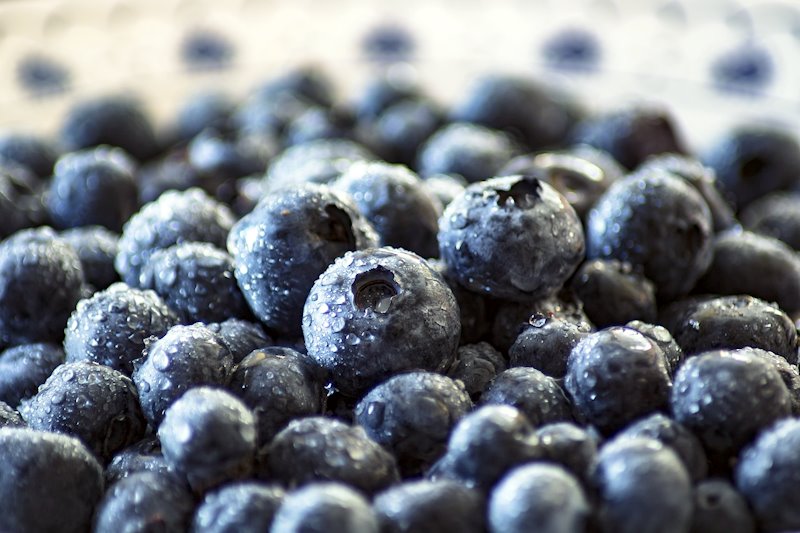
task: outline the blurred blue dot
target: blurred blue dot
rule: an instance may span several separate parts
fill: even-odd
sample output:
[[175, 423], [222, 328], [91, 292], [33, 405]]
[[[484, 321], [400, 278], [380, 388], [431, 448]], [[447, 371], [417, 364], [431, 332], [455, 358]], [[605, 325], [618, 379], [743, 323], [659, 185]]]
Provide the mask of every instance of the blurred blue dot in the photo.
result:
[[68, 69], [57, 61], [41, 54], [30, 54], [21, 58], [17, 64], [16, 72], [19, 85], [27, 92], [36, 96], [42, 96], [60, 93], [66, 90], [69, 84], [70, 76]]
[[757, 91], [764, 88], [771, 83], [774, 75], [774, 63], [770, 54], [764, 48], [748, 43], [739, 46], [720, 55], [711, 65], [711, 75], [714, 82], [720, 89], [747, 92]]
[[579, 28], [567, 28], [558, 32], [544, 42], [541, 51], [543, 60], [552, 67], [565, 70], [594, 70], [598, 65], [601, 58], [601, 46], [596, 36], [590, 31]]
[[191, 68], [202, 69], [215, 69], [228, 67], [235, 54], [235, 48], [227, 37], [215, 31], [204, 29], [195, 29], [185, 36], [181, 48], [181, 57], [184, 64]]
[[406, 60], [410, 58], [413, 53], [415, 45], [412, 35], [404, 28], [394, 24], [388, 24], [377, 26], [368, 31], [365, 35], [362, 42], [362, 50], [369, 58], [381, 62], [393, 62]]

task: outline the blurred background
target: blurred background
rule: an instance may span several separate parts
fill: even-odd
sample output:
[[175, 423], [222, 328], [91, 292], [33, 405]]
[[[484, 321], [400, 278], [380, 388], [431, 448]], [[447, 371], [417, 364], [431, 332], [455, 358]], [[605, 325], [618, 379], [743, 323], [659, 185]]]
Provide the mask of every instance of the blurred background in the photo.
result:
[[123, 91], [139, 96], [157, 122], [165, 120], [188, 95], [207, 89], [219, 89], [240, 97], [262, 81], [295, 65], [317, 65], [335, 82], [338, 97], [345, 102], [378, 73], [417, 78], [426, 91], [445, 104], [456, 101], [472, 78], [487, 72], [521, 73], [574, 93], [591, 108], [609, 108], [632, 99], [666, 103], [677, 116], [687, 138], [697, 148], [731, 123], [769, 119], [796, 128], [800, 115], [800, 2], [744, 0], [452, 0], [389, 0], [378, 2], [310, 0], [72, 0], [0, 0], [0, 127], [54, 133], [67, 107], [78, 98]]

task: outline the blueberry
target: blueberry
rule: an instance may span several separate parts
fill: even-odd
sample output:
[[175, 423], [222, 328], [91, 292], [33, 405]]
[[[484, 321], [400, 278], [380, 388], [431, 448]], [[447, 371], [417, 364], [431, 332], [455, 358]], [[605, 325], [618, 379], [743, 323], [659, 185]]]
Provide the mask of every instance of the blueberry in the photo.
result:
[[482, 340], [490, 328], [491, 322], [488, 316], [489, 301], [484, 296], [466, 289], [459, 284], [456, 277], [443, 261], [439, 259], [429, 259], [429, 265], [442, 276], [448, 286], [452, 291], [458, 305], [461, 325], [461, 344], [474, 343]]
[[380, 523], [382, 533], [431, 533], [439, 531], [450, 531], [464, 533], [481, 533], [485, 531], [484, 503], [481, 494], [456, 482], [443, 480], [439, 481], [418, 480], [404, 483], [388, 489], [375, 497], [373, 507]]
[[498, 374], [490, 383], [481, 396], [480, 405], [486, 405], [495, 404], [510, 405], [520, 410], [534, 427], [550, 423], [572, 420], [571, 405], [560, 385], [554, 378], [547, 376], [534, 368], [518, 367], [509, 369]]
[[233, 363], [231, 353], [215, 334], [200, 324], [188, 326], [174, 326], [162, 338], [149, 342], [143, 353], [143, 359], [135, 369], [132, 376], [138, 390], [143, 412], [151, 427], [157, 428], [161, 422], [168, 407], [189, 389], [203, 385], [215, 386], [224, 384], [228, 377]]
[[701, 439], [711, 462], [718, 463], [735, 454], [761, 431], [780, 419], [789, 416], [791, 409], [791, 397], [777, 369], [769, 362], [752, 353], [750, 349], [745, 348], [741, 350], [708, 352], [688, 358], [676, 374], [671, 401], [672, 412], [675, 419], [695, 433]]
[[587, 255], [590, 259], [616, 259], [630, 263], [655, 285], [658, 299], [668, 301], [688, 293], [712, 261], [712, 221], [708, 207], [698, 192], [683, 180], [664, 170], [652, 169], [634, 174], [614, 183], [598, 201], [589, 214], [586, 233]]
[[24, 133], [5, 132], [0, 134], [0, 159], [11, 162], [26, 168], [41, 180], [48, 178], [52, 173], [58, 153], [54, 145], [50, 142], [38, 136]]
[[406, 99], [388, 106], [367, 129], [365, 135], [368, 135], [372, 146], [388, 161], [413, 166], [416, 161], [421, 147], [443, 124], [442, 113], [438, 105], [425, 98], [418, 97], [411, 99]]
[[800, 465], [798, 456], [795, 452], [800, 441], [800, 420], [790, 419], [779, 423], [761, 433], [753, 444], [744, 450], [736, 467], [735, 476], [736, 485], [741, 494], [746, 498], [762, 531], [786, 531], [800, 529], [800, 499], [795, 488], [800, 478]]
[[728, 297], [691, 299], [678, 302], [665, 309], [662, 315], [662, 321], [671, 331], [676, 341], [688, 356], [710, 350], [721, 349], [732, 349], [748, 347], [760, 348], [771, 351], [784, 357], [791, 363], [797, 364], [797, 331], [791, 319], [775, 305], [749, 296], [726, 296]]
[[542, 426], [535, 432], [540, 442], [541, 460], [562, 466], [582, 481], [586, 481], [592, 467], [596, 460], [600, 438], [596, 433], [568, 422], [559, 422]]
[[236, 280], [255, 315], [269, 328], [286, 335], [299, 334], [303, 306], [314, 282], [336, 258], [349, 251], [367, 248], [377, 244], [377, 235], [369, 222], [362, 216], [347, 196], [322, 186], [309, 184], [301, 187], [285, 188], [267, 195], [253, 212], [241, 219], [233, 228], [228, 239], [228, 248], [236, 262]]
[[227, 207], [211, 198], [200, 190], [195, 188], [184, 191], [172, 191], [164, 193], [156, 200], [142, 207], [140, 211], [132, 216], [125, 225], [119, 244], [119, 250], [115, 263], [116, 268], [125, 282], [135, 287], [138, 282], [140, 272], [154, 251], [185, 242], [207, 242], [224, 249], [228, 233], [234, 223], [234, 216]]
[[414, 473], [423, 470], [444, 453], [451, 429], [472, 409], [472, 403], [462, 384], [440, 375], [427, 372], [412, 372], [392, 377], [371, 390], [355, 407], [355, 419], [371, 438], [392, 452], [404, 472]]
[[441, 256], [459, 283], [471, 290], [507, 300], [526, 302], [551, 295], [558, 290], [573, 272], [583, 258], [585, 246], [582, 226], [575, 212], [558, 192], [545, 182], [531, 176], [512, 176], [493, 179], [469, 186], [463, 195], [448, 206], [440, 221], [439, 243]]
[[601, 59], [601, 46], [597, 37], [588, 29], [568, 27], [560, 30], [548, 38], [543, 44], [541, 52], [544, 60], [550, 65], [555, 68], [570, 71], [590, 71], [596, 69]]
[[232, 119], [233, 125], [240, 134], [247, 135], [251, 134], [262, 135], [278, 138], [284, 134], [287, 127], [291, 122], [314, 104], [307, 99], [293, 93], [285, 92], [269, 95], [263, 95], [256, 92], [244, 100], [237, 108], [233, 114]]
[[67, 319], [82, 295], [83, 275], [80, 261], [75, 251], [48, 227], [34, 230], [24, 230], [0, 243], [0, 345], [12, 345], [36, 342], [60, 342], [63, 337]]
[[108, 464], [104, 474], [106, 485], [110, 486], [120, 480], [128, 477], [139, 472], [151, 472], [165, 474], [177, 475], [165, 460], [161, 451], [161, 444], [156, 436], [145, 438], [119, 451]]
[[24, 168], [13, 163], [4, 161], [0, 155], [0, 209], [4, 215], [0, 221], [0, 238], [4, 238], [20, 230], [34, 226], [49, 223], [49, 216], [43, 202], [40, 185], [36, 183], [34, 175]]
[[39, 386], [43, 384], [57, 366], [64, 362], [65, 356], [63, 349], [59, 345], [47, 343], [37, 343], [19, 345], [5, 350], [0, 355], [0, 401], [7, 403], [13, 407], [18, 406], [22, 400], [29, 398], [37, 392]]
[[238, 364], [248, 355], [252, 352], [258, 349], [264, 348], [273, 344], [272, 338], [265, 332], [260, 324], [234, 318], [230, 318], [222, 322], [207, 324], [207, 328], [218, 335], [220, 342], [229, 349], [233, 357], [233, 363]]
[[105, 494], [96, 514], [93, 531], [97, 533], [112, 533], [122, 531], [156, 531], [173, 532], [186, 531], [191, 523], [194, 504], [192, 496], [186, 487], [175, 479], [172, 475], [153, 472], [140, 472], [123, 479], [111, 486]]
[[451, 365], [456, 352], [460, 331], [458, 308], [454, 296], [441, 277], [419, 256], [403, 250], [385, 247], [347, 254], [336, 260], [314, 284], [306, 302], [303, 317], [303, 331], [308, 353], [318, 365], [330, 372], [330, 377], [336, 388], [346, 395], [354, 396], [393, 375], [406, 370], [444, 371]]
[[460, 175], [454, 174], [438, 174], [429, 177], [423, 181], [422, 186], [428, 193], [438, 199], [442, 206], [444, 208], [461, 195], [466, 187], [466, 182]]
[[323, 381], [305, 356], [291, 349], [277, 346], [255, 350], [243, 359], [233, 370], [228, 387], [232, 392], [240, 397], [255, 413], [259, 445], [265, 445], [293, 419], [321, 413], [324, 394]]
[[457, 119], [509, 132], [517, 137], [532, 149], [542, 149], [562, 143], [581, 114], [577, 105], [564, 95], [526, 78], [503, 75], [490, 75], [479, 78], [469, 89], [463, 101], [457, 105], [451, 114]]
[[357, 118], [362, 122], [370, 122], [374, 120], [391, 106], [399, 102], [415, 98], [421, 95], [420, 89], [412, 78], [407, 76], [398, 76], [390, 74], [376, 77], [369, 81], [357, 98], [354, 105]]
[[30, 53], [20, 58], [16, 66], [16, 75], [18, 84], [31, 96], [38, 98], [47, 97], [65, 92], [70, 87], [70, 71], [57, 60], [39, 53]]
[[755, 348], [748, 348], [750, 352], [773, 365], [780, 375], [790, 394], [791, 400], [791, 411], [793, 416], [800, 416], [800, 373], [796, 364], [791, 364], [782, 356], [766, 350]]
[[634, 320], [626, 324], [625, 327], [633, 329], [639, 332], [654, 342], [664, 353], [670, 375], [671, 377], [677, 369], [682, 363], [684, 359], [684, 355], [683, 351], [671, 334], [665, 327], [658, 325], [646, 323], [638, 320]]
[[97, 290], [102, 290], [119, 280], [119, 276], [114, 267], [114, 263], [118, 250], [118, 235], [101, 226], [84, 226], [65, 231], [60, 234], [61, 238], [75, 250], [80, 260], [84, 274], [85, 281]]
[[192, 529], [196, 533], [262, 533], [269, 530], [275, 515], [284, 497], [284, 490], [278, 487], [251, 482], [242, 482], [228, 485], [216, 491], [208, 493], [195, 512]]
[[361, 426], [350, 426], [334, 419], [319, 417], [296, 418], [272, 440], [268, 450], [269, 469], [274, 479], [290, 487], [307, 484], [313, 481], [335, 481], [345, 483], [368, 494], [382, 490], [399, 479], [394, 457], [369, 437]]
[[716, 171], [718, 183], [722, 190], [730, 196], [736, 206], [741, 209], [753, 201], [771, 192], [789, 188], [798, 183], [798, 172], [800, 172], [800, 145], [792, 134], [769, 126], [752, 125], [735, 128], [717, 139], [704, 158], [704, 162]]
[[685, 153], [684, 143], [671, 117], [666, 110], [655, 107], [631, 107], [604, 114], [588, 117], [573, 130], [572, 137], [573, 142], [584, 143], [610, 153], [620, 164], [629, 169], [634, 169], [650, 156], [665, 153]]
[[307, 66], [300, 66], [287, 71], [263, 83], [257, 90], [259, 96], [263, 98], [275, 97], [281, 94], [292, 94], [324, 107], [330, 107], [333, 100], [333, 86], [325, 73], [315, 67]]
[[139, 161], [147, 160], [157, 154], [158, 146], [152, 124], [138, 101], [125, 96], [104, 96], [88, 100], [79, 101], [69, 109], [61, 125], [60, 137], [63, 145], [69, 151], [79, 150], [105, 144], [121, 148]]
[[354, 119], [345, 109], [328, 109], [312, 105], [290, 121], [284, 133], [284, 141], [286, 145], [290, 146], [320, 139], [339, 139], [351, 137]]
[[99, 225], [115, 232], [121, 231], [124, 224], [136, 210], [138, 206], [138, 193], [137, 184], [134, 176], [135, 168], [134, 162], [121, 149], [102, 146], [95, 148], [67, 154], [61, 157], [56, 164], [53, 178], [49, 189], [48, 206], [51, 218], [56, 225], [62, 228], [68, 228], [92, 225]]
[[351, 165], [333, 185], [335, 189], [348, 193], [353, 199], [359, 211], [371, 222], [379, 236], [381, 245], [402, 248], [416, 253], [425, 258], [438, 256], [438, 218], [441, 213], [441, 207], [436, 200], [425, 191], [418, 176], [405, 167], [380, 163], [368, 163], [364, 162]]
[[437, 131], [418, 149], [418, 170], [421, 176], [426, 177], [437, 174], [459, 174], [469, 182], [476, 182], [493, 177], [502, 166], [515, 155], [516, 148], [510, 139], [503, 133], [473, 124], [459, 122], [447, 125]]
[[651, 323], [656, 317], [656, 308], [655, 289], [652, 283], [639, 273], [635, 272], [630, 264], [613, 259], [596, 259], [583, 263], [570, 282], [570, 287], [577, 297], [584, 304], [584, 310], [591, 321], [599, 328], [622, 324], [637, 319]]
[[362, 495], [345, 485], [338, 483], [315, 483], [288, 494], [274, 517], [271, 533], [322, 533], [333, 531], [344, 533], [379, 533], [379, 526], [377, 518], [369, 503]]
[[697, 484], [694, 488], [694, 508], [691, 529], [691, 533], [756, 533], [756, 528], [752, 513], [743, 497], [726, 479], [711, 479]]
[[201, 492], [234, 479], [246, 478], [252, 473], [257, 445], [257, 434], [255, 416], [242, 402], [227, 392], [209, 387], [197, 387], [189, 390], [171, 404], [157, 430], [164, 457], [171, 468], [185, 477], [196, 492]]
[[589, 335], [580, 341], [570, 353], [565, 381], [565, 387], [572, 399], [577, 420], [593, 425], [604, 434], [612, 434], [634, 420], [650, 413], [666, 409], [672, 384], [669, 375], [667, 362], [662, 351], [652, 340], [633, 329], [622, 327], [613, 327]]
[[786, 313], [794, 313], [800, 311], [800, 259], [793, 249], [779, 240], [746, 231], [731, 231], [719, 235], [715, 240], [713, 247], [713, 260], [705, 274], [698, 282], [696, 290], [716, 294], [745, 294], [768, 301], [775, 301]]
[[627, 427], [619, 434], [617, 438], [632, 437], [645, 437], [654, 439], [673, 449], [683, 463], [693, 482], [697, 482], [705, 478], [708, 470], [707, 459], [701, 443], [696, 436], [683, 425], [660, 413], [656, 413], [633, 423]]
[[181, 58], [188, 67], [194, 69], [217, 69], [226, 67], [234, 57], [236, 49], [226, 36], [213, 30], [203, 29], [194, 29], [185, 36], [181, 45]]
[[375, 61], [389, 63], [407, 61], [412, 58], [415, 46], [412, 35], [402, 26], [397, 23], [388, 23], [372, 27], [363, 38], [362, 45], [363, 52], [371, 59]]
[[458, 480], [470, 487], [488, 491], [510, 470], [516, 466], [540, 458], [542, 454], [540, 442], [534, 431], [533, 427], [521, 411], [507, 405], [487, 405], [477, 409], [463, 418], [455, 427], [448, 442], [446, 455], [427, 473], [431, 479], [451, 479]]
[[155, 201], [168, 190], [181, 191], [196, 187], [213, 192], [214, 186], [214, 180], [206, 180], [204, 175], [189, 163], [185, 148], [178, 148], [170, 151], [161, 158], [148, 162], [139, 167], [137, 175], [139, 190], [139, 200], [142, 205]]
[[765, 88], [770, 84], [775, 76], [775, 65], [771, 56], [767, 50], [759, 46], [749, 43], [745, 43], [725, 52], [714, 60], [710, 67], [710, 74], [714, 79], [715, 85], [725, 90], [741, 92], [746, 94], [756, 92]]
[[493, 378], [506, 369], [507, 364], [502, 354], [487, 342], [480, 342], [475, 344], [466, 344], [459, 347], [456, 355], [456, 359], [447, 371], [447, 375], [452, 379], [462, 382], [466, 391], [474, 401], [478, 399]]
[[542, 313], [535, 313], [531, 315], [516, 339], [508, 350], [510, 367], [532, 367], [551, 377], [562, 378], [566, 374], [569, 355], [578, 342], [589, 334], [591, 330], [588, 323], [579, 324], [559, 317], [552, 317]]
[[691, 523], [692, 511], [692, 495], [689, 475], [675, 452], [654, 439], [638, 437], [616, 439], [601, 448], [592, 477], [593, 485], [599, 497], [597, 515], [600, 532], [636, 533], [646, 531], [656, 533], [670, 533], [678, 531], [687, 531]]
[[20, 411], [28, 426], [34, 429], [68, 434], [77, 437], [102, 460], [107, 461], [118, 451], [142, 438], [146, 424], [141, 411], [136, 390], [131, 379], [116, 370], [91, 362], [76, 362], [60, 365], [38, 390], [37, 394], [22, 402]]
[[0, 428], [0, 452], [4, 465], [0, 472], [0, 499], [3, 503], [3, 511], [0, 515], [0, 531], [52, 531], [81, 533], [90, 530], [93, 512], [103, 493], [102, 469], [92, 454], [76, 439], [66, 436], [23, 428], [7, 428]]
[[231, 126], [231, 119], [234, 109], [234, 103], [225, 93], [214, 91], [206, 91], [192, 94], [180, 107], [171, 127], [171, 136], [174, 142], [187, 142], [207, 128], [212, 128], [219, 131], [228, 131]]
[[174, 312], [152, 291], [144, 291], [130, 288], [122, 283], [115, 283], [105, 290], [94, 294], [91, 298], [80, 301], [76, 309], [69, 318], [65, 332], [64, 347], [68, 361], [93, 361], [115, 369], [129, 375], [133, 370], [135, 361], [141, 357], [147, 339], [151, 336], [161, 337], [173, 326], [179, 322]]
[[777, 192], [765, 196], [749, 204], [740, 214], [741, 219], [745, 227], [753, 232], [775, 238], [784, 242], [796, 251], [800, 250], [800, 192]]
[[537, 532], [548, 533], [566, 533], [586, 530], [591, 509], [587, 498], [578, 480], [568, 472], [557, 465], [545, 464], [532, 464], [519, 467], [511, 471], [492, 491], [488, 507], [489, 530], [493, 533], [520, 533], [530, 531], [533, 526]]

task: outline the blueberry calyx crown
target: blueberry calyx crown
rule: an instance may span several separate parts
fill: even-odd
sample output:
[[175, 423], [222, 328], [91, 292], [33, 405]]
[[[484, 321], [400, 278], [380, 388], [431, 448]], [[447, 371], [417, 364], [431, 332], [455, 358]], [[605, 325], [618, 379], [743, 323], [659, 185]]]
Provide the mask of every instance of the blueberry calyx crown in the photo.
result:
[[352, 290], [355, 304], [358, 308], [363, 310], [370, 309], [379, 313], [386, 313], [390, 307], [392, 299], [401, 292], [400, 286], [396, 282], [393, 274], [387, 269], [379, 265], [375, 268], [359, 274], [356, 278], [352, 286]]
[[531, 176], [520, 176], [522, 177], [507, 190], [497, 190], [498, 199], [497, 201], [499, 206], [516, 206], [523, 209], [532, 208], [541, 197], [542, 186], [539, 179]]

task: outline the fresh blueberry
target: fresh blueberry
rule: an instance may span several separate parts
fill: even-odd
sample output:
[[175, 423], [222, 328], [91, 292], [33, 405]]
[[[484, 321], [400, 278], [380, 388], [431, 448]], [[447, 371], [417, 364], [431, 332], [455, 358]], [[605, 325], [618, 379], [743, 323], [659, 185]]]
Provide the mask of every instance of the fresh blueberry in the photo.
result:
[[470, 123], [459, 122], [447, 125], [437, 131], [419, 148], [418, 159], [418, 170], [421, 176], [426, 177], [437, 174], [459, 174], [470, 183], [492, 178], [504, 164], [515, 155], [516, 149], [511, 140], [503, 133]]
[[235, 54], [235, 48], [233, 44], [225, 35], [213, 30], [198, 28], [190, 31], [184, 38], [181, 44], [180, 51], [181, 59], [189, 68], [202, 70], [209, 69], [218, 69], [226, 67], [232, 60]]
[[460, 332], [459, 313], [455, 298], [443, 279], [419, 256], [403, 250], [386, 247], [349, 253], [336, 260], [314, 284], [306, 302], [303, 317], [303, 331], [308, 353], [318, 365], [327, 370], [335, 387], [344, 394], [354, 396], [393, 375], [408, 370], [444, 371], [451, 365], [456, 353]]
[[350, 426], [334, 419], [319, 417], [296, 418], [274, 438], [268, 449], [269, 470], [273, 478], [290, 487], [307, 484], [314, 481], [332, 481], [341, 482], [369, 494], [376, 493], [397, 481], [399, 477], [394, 457], [377, 443], [369, 438], [361, 426]]
[[265, 445], [293, 419], [321, 413], [324, 399], [323, 381], [305, 356], [291, 349], [277, 346], [255, 350], [242, 359], [232, 372], [228, 388], [251, 408], [256, 416], [259, 445]]
[[632, 328], [613, 327], [589, 335], [580, 341], [569, 355], [565, 387], [572, 399], [577, 420], [593, 425], [604, 434], [612, 434], [638, 418], [656, 411], [667, 409], [672, 384], [664, 354], [655, 342]]
[[457, 482], [444, 480], [438, 481], [419, 480], [404, 483], [388, 489], [375, 497], [373, 506], [381, 526], [381, 531], [387, 533], [431, 533], [439, 531], [447, 531], [463, 533], [483, 533], [485, 529], [484, 502], [480, 493]]
[[301, 66], [288, 71], [263, 83], [256, 91], [261, 98], [268, 98], [275, 97], [281, 94], [292, 94], [324, 107], [330, 107], [333, 101], [333, 86], [323, 71], [311, 66]]
[[228, 485], [216, 491], [208, 493], [196, 510], [191, 531], [195, 533], [261, 533], [269, 531], [275, 515], [285, 495], [283, 490], [279, 487], [252, 482], [242, 482]]
[[412, 372], [392, 377], [371, 390], [355, 407], [355, 421], [363, 427], [369, 436], [394, 454], [402, 471], [412, 473], [422, 471], [443, 454], [452, 428], [472, 409], [472, 403], [462, 384], [440, 375], [427, 372]]
[[55, 95], [65, 92], [70, 87], [70, 73], [67, 67], [51, 57], [38, 53], [30, 53], [20, 58], [16, 66], [16, 73], [17, 81], [31, 96], [40, 97]]
[[152, 336], [161, 337], [173, 326], [179, 322], [174, 312], [152, 291], [144, 291], [130, 288], [122, 283], [115, 283], [105, 290], [94, 294], [91, 298], [80, 301], [76, 309], [69, 318], [65, 332], [64, 347], [68, 361], [93, 361], [115, 369], [129, 375], [133, 370], [135, 361], [141, 357], [147, 339]]
[[601, 46], [597, 37], [590, 31], [585, 28], [561, 28], [557, 33], [550, 36], [543, 44], [541, 54], [544, 60], [551, 66], [558, 69], [570, 71], [590, 71], [596, 69], [601, 59]]
[[592, 477], [592, 484], [599, 497], [596, 513], [600, 531], [608, 533], [639, 533], [645, 531], [656, 533], [672, 533], [678, 531], [688, 531], [692, 516], [692, 492], [690, 478], [679, 458], [673, 450], [656, 440], [642, 437], [615, 439], [601, 448]]
[[461, 325], [461, 344], [474, 343], [478, 342], [485, 337], [491, 326], [491, 321], [488, 315], [489, 302], [485, 296], [466, 289], [458, 283], [457, 278], [441, 259], [429, 259], [429, 265], [441, 275], [448, 286], [452, 291], [458, 305]]
[[402, 26], [397, 23], [380, 24], [369, 30], [363, 38], [361, 46], [364, 53], [373, 60], [390, 64], [394, 62], [408, 61], [414, 53], [415, 44], [412, 35]]
[[723, 89], [749, 93], [756, 92], [766, 88], [775, 77], [775, 65], [773, 59], [767, 50], [751, 43], [745, 43], [725, 52], [714, 60], [710, 66], [710, 73], [716, 85]]
[[643, 322], [638, 320], [634, 320], [626, 324], [625, 327], [633, 329], [647, 337], [655, 343], [664, 353], [670, 375], [671, 377], [677, 369], [682, 363], [684, 359], [684, 352], [675, 340], [668, 329], [662, 326]]
[[668, 301], [688, 293], [713, 260], [712, 221], [708, 207], [700, 194], [684, 180], [664, 170], [652, 169], [634, 174], [614, 183], [598, 201], [589, 213], [586, 233], [587, 255], [590, 259], [616, 259], [629, 263], [654, 283], [659, 300]]
[[532, 367], [551, 377], [560, 379], [566, 374], [569, 355], [578, 342], [590, 333], [592, 327], [587, 323], [578, 323], [559, 317], [552, 317], [542, 313], [533, 313], [530, 317], [508, 351], [510, 367]]
[[65, 356], [63, 349], [59, 345], [47, 343], [37, 343], [19, 345], [5, 350], [0, 355], [0, 400], [15, 408], [21, 401], [35, 395], [39, 386], [43, 384], [57, 366], [64, 362]]
[[168, 407], [191, 388], [206, 385], [213, 386], [222, 385], [226, 382], [233, 364], [231, 352], [220, 340], [218, 336], [201, 324], [188, 326], [174, 326], [160, 339], [151, 341], [146, 347], [143, 353], [143, 360], [139, 362], [133, 373], [133, 380], [138, 390], [143, 412], [151, 427], [157, 428], [161, 422]]
[[195, 188], [184, 191], [170, 191], [163, 194], [156, 200], [142, 207], [140, 211], [132, 216], [125, 225], [119, 244], [119, 250], [115, 263], [116, 268], [125, 282], [133, 287], [137, 286], [140, 272], [154, 251], [185, 242], [208, 242], [224, 250], [228, 233], [234, 223], [234, 216], [226, 206], [216, 201], [200, 190]]
[[800, 416], [800, 373], [796, 364], [790, 364], [785, 357], [769, 351], [757, 348], [748, 348], [750, 352], [763, 359], [773, 365], [780, 375], [790, 394], [791, 400], [791, 411], [793, 416]]
[[3, 458], [3, 467], [0, 471], [0, 499], [3, 503], [3, 511], [0, 515], [0, 530], [11, 532], [57, 531], [67, 533], [83, 533], [91, 529], [93, 512], [103, 493], [102, 468], [92, 454], [76, 439], [66, 436], [24, 428], [7, 428], [0, 428], [0, 454]]
[[185, 148], [178, 148], [170, 151], [161, 158], [144, 163], [139, 169], [137, 176], [139, 191], [139, 200], [142, 205], [155, 201], [164, 193], [170, 190], [179, 191], [184, 191], [193, 187], [197, 187], [213, 194], [213, 180], [211, 187], [207, 182], [206, 177], [189, 163]]
[[541, 455], [541, 461], [554, 463], [563, 467], [583, 482], [587, 481], [590, 470], [596, 460], [600, 438], [596, 433], [568, 422], [559, 422], [557, 423], [544, 425], [535, 432], [540, 441]]
[[405, 99], [387, 107], [367, 129], [365, 134], [369, 136], [371, 146], [388, 161], [413, 166], [417, 159], [420, 148], [443, 124], [442, 112], [438, 105], [427, 99], [420, 97], [410, 99]]
[[291, 146], [321, 139], [341, 139], [351, 137], [354, 123], [354, 119], [347, 110], [336, 108], [328, 109], [316, 106], [310, 106], [288, 123], [284, 132], [284, 142], [286, 146]]
[[263, 95], [256, 92], [243, 101], [233, 113], [232, 122], [236, 130], [243, 135], [264, 135], [278, 139], [283, 136], [289, 124], [314, 104], [307, 99], [289, 92], [281, 92], [271, 95]]
[[164, 458], [161, 449], [161, 445], [157, 437], [153, 436], [145, 438], [118, 452], [107, 465], [104, 475], [107, 487], [121, 480], [139, 472], [151, 472], [176, 475]]
[[22, 230], [0, 243], [0, 345], [14, 345], [35, 342], [60, 342], [69, 316], [82, 296], [83, 274], [80, 261], [75, 251], [49, 228], [44, 227], [34, 230]]
[[423, 181], [422, 186], [428, 193], [438, 199], [442, 206], [444, 208], [457, 198], [462, 195], [466, 187], [467, 183], [460, 175], [452, 174], [438, 174], [429, 177]]
[[86, 283], [98, 290], [102, 290], [119, 280], [119, 276], [114, 267], [114, 263], [118, 250], [118, 235], [101, 226], [86, 226], [74, 228], [60, 233], [61, 238], [75, 250], [80, 260]]
[[504, 405], [510, 405], [520, 410], [534, 427], [556, 422], [571, 421], [572, 417], [570, 402], [558, 382], [553, 378], [546, 375], [534, 368], [516, 367], [500, 373], [492, 380], [481, 396], [480, 405], [487, 405], [495, 404]]
[[402, 101], [416, 98], [421, 96], [421, 91], [417, 84], [412, 77], [394, 75], [389, 74], [376, 77], [370, 80], [358, 96], [354, 105], [356, 114], [359, 121], [367, 123], [373, 121], [387, 109], [393, 105]]
[[234, 109], [234, 103], [225, 93], [214, 91], [205, 91], [191, 95], [181, 106], [173, 122], [171, 136], [174, 142], [187, 142], [207, 128], [212, 128], [218, 131], [228, 131], [231, 126], [231, 119]]
[[281, 189], [266, 196], [253, 212], [241, 219], [233, 228], [228, 239], [228, 249], [236, 261], [236, 280], [255, 315], [269, 328], [286, 335], [299, 334], [303, 306], [314, 282], [334, 260], [349, 251], [368, 248], [377, 245], [377, 235], [369, 222], [362, 216], [347, 196], [322, 186], [309, 184], [305, 186]]
[[255, 350], [264, 348], [270, 346], [274, 343], [273, 339], [265, 332], [260, 324], [234, 318], [231, 318], [219, 323], [206, 324], [207, 328], [218, 335], [220, 342], [229, 349], [233, 357], [233, 363], [238, 364], [248, 355]]
[[589, 502], [578, 480], [571, 474], [559, 466], [550, 464], [532, 464], [519, 467], [511, 471], [492, 491], [488, 506], [489, 532], [494, 533], [521, 533], [531, 531], [531, 527], [535, 527], [535, 531], [543, 533], [563, 533], [584, 531], [588, 525], [591, 509]]
[[314, 483], [288, 494], [284, 499], [275, 516], [270, 531], [274, 533], [325, 533], [334, 531], [344, 533], [376, 533], [380, 531], [377, 518], [369, 503], [362, 495], [345, 485], [338, 483]]
[[507, 364], [502, 354], [487, 342], [480, 342], [475, 344], [465, 344], [459, 347], [456, 355], [456, 359], [447, 371], [448, 378], [462, 382], [467, 393], [476, 401], [486, 389], [492, 379], [507, 368]]
[[752, 513], [742, 495], [733, 487], [729, 481], [722, 479], [712, 479], [698, 483], [694, 488], [694, 508], [690, 533], [756, 533], [756, 528]]
[[800, 251], [800, 192], [779, 192], [769, 194], [749, 204], [740, 214], [744, 226], [751, 231], [781, 240], [796, 251]]
[[351, 165], [334, 184], [333, 188], [349, 194], [353, 199], [358, 209], [372, 224], [379, 236], [381, 245], [403, 248], [426, 258], [438, 256], [438, 218], [441, 213], [441, 207], [436, 200], [426, 192], [419, 177], [404, 166], [361, 162]]
[[52, 143], [38, 136], [24, 133], [6, 132], [0, 134], [0, 159], [11, 162], [26, 168], [42, 181], [52, 175], [54, 165], [58, 156], [57, 150]]
[[440, 221], [439, 243], [441, 256], [460, 284], [471, 290], [498, 298], [522, 302], [528, 302], [551, 295], [559, 289], [583, 259], [585, 247], [584, 235], [580, 220], [561, 194], [542, 180], [528, 176], [511, 176], [488, 180], [468, 187], [463, 195], [449, 204]]

